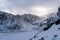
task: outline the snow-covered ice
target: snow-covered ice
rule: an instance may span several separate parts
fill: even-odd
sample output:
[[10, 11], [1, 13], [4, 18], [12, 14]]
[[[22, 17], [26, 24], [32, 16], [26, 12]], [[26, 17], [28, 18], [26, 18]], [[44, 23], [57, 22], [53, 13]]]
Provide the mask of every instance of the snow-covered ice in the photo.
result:
[[[0, 40], [30, 40], [30, 38], [32, 38], [37, 32], [38, 31], [33, 32], [35, 31], [31, 32], [23, 32], [11, 33], [0, 33]], [[59, 25], [55, 25], [55, 23], [50, 29], [46, 31], [43, 31], [38, 35], [39, 36], [32, 40], [38, 40], [42, 38], [43, 36], [44, 40], [54, 40], [52, 39], [56, 40], [60, 40], [60, 30], [57, 29], [60, 27], [60, 23]], [[54, 35], [58, 35], [57, 36], [55, 39]]]

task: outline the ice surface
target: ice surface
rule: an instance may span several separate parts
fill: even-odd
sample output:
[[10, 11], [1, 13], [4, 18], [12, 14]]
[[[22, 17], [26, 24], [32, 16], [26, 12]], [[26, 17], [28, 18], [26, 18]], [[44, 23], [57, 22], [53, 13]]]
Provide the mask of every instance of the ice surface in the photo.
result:
[[[37, 32], [38, 31], [33, 32], [35, 31], [31, 32], [23, 32], [11, 33], [0, 33], [0, 40], [30, 40], [30, 38], [32, 38]], [[55, 23], [50, 29], [46, 31], [42, 31], [38, 36], [39, 37], [37, 37], [32, 40], [38, 40], [42, 38], [43, 36], [44, 40], [52, 40], [52, 39], [56, 40], [60, 40], [60, 30], [57, 29], [60, 27], [60, 23], [59, 25], [55, 25]], [[55, 39], [54, 35], [58, 35], [57, 36]]]

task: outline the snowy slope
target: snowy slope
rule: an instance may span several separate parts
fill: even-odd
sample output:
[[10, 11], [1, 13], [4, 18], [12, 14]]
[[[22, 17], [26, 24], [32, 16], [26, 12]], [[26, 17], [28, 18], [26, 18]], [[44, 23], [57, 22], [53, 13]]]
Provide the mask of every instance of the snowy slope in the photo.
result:
[[[56, 40], [60, 40], [60, 29], [58, 31], [58, 28], [60, 28], [60, 24], [59, 25], [55, 25], [55, 23], [49, 30], [41, 32], [38, 36], [38, 37], [32, 40], [37, 40], [41, 39], [42, 40], [43, 37], [44, 39], [45, 40], [54, 40], [52, 39]], [[58, 35], [55, 37], [53, 36]]]

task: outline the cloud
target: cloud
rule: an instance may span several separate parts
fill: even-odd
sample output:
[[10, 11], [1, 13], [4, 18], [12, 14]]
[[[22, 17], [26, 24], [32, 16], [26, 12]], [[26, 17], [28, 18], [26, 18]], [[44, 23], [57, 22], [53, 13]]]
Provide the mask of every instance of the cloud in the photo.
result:
[[29, 13], [38, 15], [39, 14], [40, 15], [42, 13], [38, 13], [38, 11], [34, 10], [35, 7], [39, 7], [37, 8], [42, 7], [50, 10], [48, 10], [49, 12], [47, 13], [52, 12], [53, 12], [57, 11], [57, 7], [60, 6], [60, 0], [0, 0], [0, 10], [8, 12], [15, 14], [20, 14]]

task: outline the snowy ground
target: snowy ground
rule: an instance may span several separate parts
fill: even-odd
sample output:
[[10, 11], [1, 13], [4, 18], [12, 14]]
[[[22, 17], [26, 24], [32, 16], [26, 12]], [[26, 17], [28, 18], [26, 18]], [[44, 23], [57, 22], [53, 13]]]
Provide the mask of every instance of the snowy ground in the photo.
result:
[[[30, 40], [30, 38], [31, 38], [38, 32], [18, 32], [16, 33], [0, 33], [0, 40]], [[58, 29], [60, 25], [56, 25], [54, 24], [50, 29], [44, 32], [44, 31], [39, 34], [38, 37], [33, 39], [33, 40], [60, 40], [60, 30], [58, 30]], [[55, 36], [54, 37], [54, 35], [55, 35]], [[45, 39], [43, 39], [43, 38], [44, 38]]]

